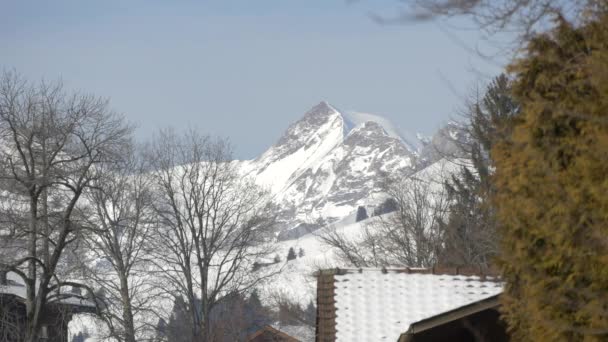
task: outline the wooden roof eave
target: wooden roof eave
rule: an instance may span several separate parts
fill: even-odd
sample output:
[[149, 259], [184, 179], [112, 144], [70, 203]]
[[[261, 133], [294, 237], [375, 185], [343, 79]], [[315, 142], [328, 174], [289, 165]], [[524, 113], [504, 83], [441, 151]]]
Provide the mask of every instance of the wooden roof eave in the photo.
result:
[[398, 341], [399, 342], [407, 342], [411, 341], [414, 335], [421, 332], [449, 323], [485, 310], [498, 308], [500, 306], [499, 295], [496, 295], [477, 302], [428, 318], [411, 324], [409, 328], [406, 332], [402, 333]]

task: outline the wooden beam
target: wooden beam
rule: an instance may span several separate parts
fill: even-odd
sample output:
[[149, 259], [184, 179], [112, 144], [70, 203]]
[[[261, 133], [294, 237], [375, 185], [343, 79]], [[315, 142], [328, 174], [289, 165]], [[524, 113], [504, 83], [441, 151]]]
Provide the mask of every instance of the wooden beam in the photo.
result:
[[413, 336], [418, 333], [449, 323], [485, 310], [498, 308], [500, 305], [498, 295], [496, 295], [478, 302], [473, 303], [454, 310], [449, 311], [421, 321], [411, 324], [408, 330], [404, 333], [402, 333], [398, 341], [401, 342], [406, 342], [411, 341]]

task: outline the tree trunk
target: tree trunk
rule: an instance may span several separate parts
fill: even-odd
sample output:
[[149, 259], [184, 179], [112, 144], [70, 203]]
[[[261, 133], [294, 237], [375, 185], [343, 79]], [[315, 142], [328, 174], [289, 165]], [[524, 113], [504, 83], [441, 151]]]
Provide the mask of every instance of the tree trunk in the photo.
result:
[[48, 193], [46, 188], [41, 192], [42, 216], [42, 226], [44, 238], [43, 239], [42, 254], [43, 252], [43, 262], [46, 266], [50, 264], [50, 245], [49, 243], [51, 231], [50, 233], [48, 210]]
[[209, 311], [205, 309], [202, 310], [201, 329], [201, 341], [204, 342], [209, 342], [210, 340], [210, 326]]
[[[37, 266], [35, 260], [30, 260], [28, 263], [28, 279], [26, 282], [26, 325], [25, 338], [26, 342], [35, 342], [37, 338], [38, 326], [38, 321], [36, 311], [36, 292]], [[30, 214], [29, 232], [28, 257], [37, 258], [37, 199], [31, 194], [30, 201]]]
[[134, 322], [128, 283], [126, 276], [125, 277], [123, 273], [120, 277], [120, 282], [121, 298], [123, 306], [123, 310], [122, 314], [124, 323], [125, 332], [124, 341], [127, 342], [135, 342]]
[[209, 300], [207, 291], [208, 287], [208, 274], [209, 266], [207, 262], [203, 261], [201, 266], [201, 262], [199, 260], [199, 271], [201, 274], [201, 315], [202, 315], [200, 323], [201, 325], [201, 342], [208, 342], [210, 337], [209, 330], [209, 310]]

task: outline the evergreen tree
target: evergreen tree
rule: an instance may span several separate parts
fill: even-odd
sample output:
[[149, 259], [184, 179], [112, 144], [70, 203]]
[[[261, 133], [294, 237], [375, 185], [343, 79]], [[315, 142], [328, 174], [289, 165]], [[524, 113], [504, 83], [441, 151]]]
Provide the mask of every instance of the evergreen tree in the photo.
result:
[[274, 263], [278, 263], [281, 262], [281, 259], [279, 255], [277, 255], [279, 254], [275, 255], [274, 259]]
[[[501, 269], [508, 285], [503, 296], [503, 313], [516, 341], [606, 341], [608, 337], [608, 87], [608, 15], [606, 11], [597, 17], [589, 17], [585, 25], [574, 27], [561, 18], [552, 33], [537, 36], [528, 43], [526, 54], [511, 67], [516, 76], [513, 87], [514, 95], [521, 105], [521, 113], [517, 118], [512, 138], [495, 145], [491, 153], [496, 164], [496, 193], [495, 200], [502, 239]], [[605, 1], [596, 4], [607, 10]]]
[[499, 239], [497, 233], [495, 211], [490, 199], [493, 188], [491, 182], [491, 171], [494, 165], [490, 157], [490, 150], [495, 144], [509, 136], [514, 116], [518, 112], [518, 107], [511, 94], [511, 85], [506, 75], [500, 75], [491, 82], [482, 98], [474, 102], [470, 107], [467, 124], [470, 142], [462, 147], [465, 153], [469, 155], [471, 160], [471, 165], [463, 166], [460, 172], [452, 177], [445, 185], [451, 203], [447, 220], [443, 225], [446, 236], [446, 245], [439, 258], [439, 264], [450, 266], [473, 266], [490, 267], [498, 251]]
[[210, 324], [209, 341], [220, 342], [227, 342], [240, 341], [244, 340], [250, 326], [254, 318], [254, 314], [248, 310], [247, 300], [244, 298], [242, 293], [234, 291], [222, 297], [210, 312]]
[[294, 249], [292, 248], [294, 247], [290, 247], [287, 255], [287, 261], [296, 259], [296, 257], [297, 257]]
[[304, 248], [299, 248], [298, 254], [298, 258], [299, 256], [300, 258], [304, 256], [305, 254], [305, 253], [303, 249]]
[[161, 317], [158, 322], [156, 326], [156, 333], [157, 341], [164, 341], [167, 335], [167, 322]]
[[190, 341], [191, 333], [192, 329], [193, 329], [191, 320], [187, 305], [183, 298], [178, 296], [174, 303], [172, 313], [166, 328], [166, 335], [169, 342], [185, 342]]
[[316, 322], [316, 317], [317, 313], [316, 312], [316, 308], [312, 300], [311, 300], [307, 306], [304, 312], [305, 314], [305, 320], [314, 326]]
[[270, 324], [272, 320], [270, 317], [271, 313], [268, 309], [264, 307], [259, 297], [259, 295], [256, 288], [250, 295], [247, 301], [246, 308], [247, 315], [251, 321], [249, 324], [249, 328], [250, 332], [257, 330], [265, 325]]
[[248, 300], [248, 305], [252, 308], [261, 308], [262, 306], [261, 299], [260, 301], [259, 295], [257, 289], [254, 289], [251, 293]]
[[364, 220], [368, 218], [367, 212], [364, 206], [359, 206], [357, 210], [356, 218], [356, 222], [358, 222]]

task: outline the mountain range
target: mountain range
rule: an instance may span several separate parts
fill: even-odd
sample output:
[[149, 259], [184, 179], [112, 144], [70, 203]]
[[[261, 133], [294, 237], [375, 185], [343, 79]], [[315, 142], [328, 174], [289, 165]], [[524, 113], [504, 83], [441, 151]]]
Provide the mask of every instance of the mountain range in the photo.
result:
[[404, 178], [440, 160], [444, 151], [452, 149], [448, 145], [461, 134], [458, 124], [451, 123], [442, 128], [433, 137], [427, 138], [420, 135], [404, 134], [385, 118], [372, 114], [343, 112], [326, 102], [321, 102], [306, 112], [302, 118], [290, 125], [278, 141], [257, 158], [242, 162], [242, 170], [271, 192], [278, 211], [279, 229], [279, 240], [293, 239], [354, 214], [359, 206], [374, 207], [384, 200], [382, 185], [388, 175], [393, 178]]

